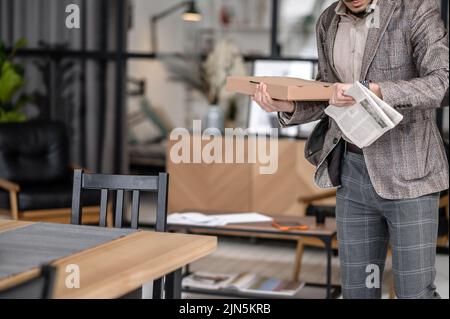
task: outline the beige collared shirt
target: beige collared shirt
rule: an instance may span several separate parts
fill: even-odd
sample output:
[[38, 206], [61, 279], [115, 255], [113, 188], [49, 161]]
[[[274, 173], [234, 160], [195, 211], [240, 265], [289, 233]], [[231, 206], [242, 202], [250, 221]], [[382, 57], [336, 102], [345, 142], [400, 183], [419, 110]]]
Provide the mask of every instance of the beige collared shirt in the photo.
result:
[[366, 20], [371, 19], [372, 13], [363, 18], [359, 18], [347, 13], [347, 9], [342, 0], [341, 0], [336, 8], [336, 14], [340, 16], [340, 20], [335, 40], [333, 55], [334, 59], [333, 63], [341, 79], [345, 83], [352, 83], [356, 81], [365, 80], [360, 78], [362, 64], [369, 28]]
[[[341, 0], [336, 8], [336, 14], [340, 16], [340, 20], [335, 40], [333, 54], [333, 62], [337, 72], [341, 79], [345, 83], [353, 83], [364, 79], [360, 79], [363, 57], [365, 50], [366, 42], [369, 29], [367, 22], [367, 20], [372, 18], [373, 13], [369, 14], [362, 18], [359, 18], [348, 13], [345, 5], [342, 0]], [[343, 136], [344, 140], [350, 141], [344, 134]]]

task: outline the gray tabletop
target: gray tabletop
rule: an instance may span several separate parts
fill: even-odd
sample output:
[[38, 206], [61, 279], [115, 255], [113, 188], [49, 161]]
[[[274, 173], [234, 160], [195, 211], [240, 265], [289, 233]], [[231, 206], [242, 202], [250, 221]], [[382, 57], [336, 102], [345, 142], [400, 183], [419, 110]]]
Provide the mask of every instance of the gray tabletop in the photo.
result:
[[19, 228], [10, 230], [0, 233], [0, 279], [29, 270], [50, 262], [107, 242], [114, 240], [137, 231], [132, 229], [119, 229], [105, 228], [90, 226], [85, 226], [45, 223], [35, 223]]

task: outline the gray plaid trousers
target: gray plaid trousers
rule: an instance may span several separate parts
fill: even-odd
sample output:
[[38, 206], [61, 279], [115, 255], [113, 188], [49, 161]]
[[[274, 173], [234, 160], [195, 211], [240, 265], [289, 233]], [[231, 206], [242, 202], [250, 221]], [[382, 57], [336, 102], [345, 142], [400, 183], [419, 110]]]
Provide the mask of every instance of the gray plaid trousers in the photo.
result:
[[342, 277], [342, 289], [344, 298], [381, 298], [381, 282], [378, 288], [371, 288], [366, 283], [366, 279], [372, 272], [368, 265], [378, 265], [381, 280], [386, 258], [388, 243], [392, 246], [393, 267], [395, 291], [398, 298], [439, 298], [434, 282], [435, 276], [435, 262], [438, 221], [438, 208], [439, 194], [437, 193], [414, 199], [398, 200], [387, 200], [382, 198], [375, 192], [369, 177], [363, 155], [348, 152], [343, 156], [342, 165], [342, 185], [337, 192], [336, 216]]

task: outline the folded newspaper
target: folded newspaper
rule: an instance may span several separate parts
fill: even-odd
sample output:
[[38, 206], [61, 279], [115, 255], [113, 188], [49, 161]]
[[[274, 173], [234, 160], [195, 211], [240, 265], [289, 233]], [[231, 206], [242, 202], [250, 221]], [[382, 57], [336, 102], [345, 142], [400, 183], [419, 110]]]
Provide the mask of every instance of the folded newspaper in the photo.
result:
[[368, 89], [358, 82], [354, 82], [356, 83], [346, 91], [346, 94], [354, 98], [356, 102], [353, 106], [347, 107], [338, 107], [331, 105], [325, 109], [325, 113], [329, 116], [334, 119], [345, 136], [354, 144], [361, 148], [369, 146], [385, 133], [393, 128], [401, 122], [403, 118], [402, 115]]

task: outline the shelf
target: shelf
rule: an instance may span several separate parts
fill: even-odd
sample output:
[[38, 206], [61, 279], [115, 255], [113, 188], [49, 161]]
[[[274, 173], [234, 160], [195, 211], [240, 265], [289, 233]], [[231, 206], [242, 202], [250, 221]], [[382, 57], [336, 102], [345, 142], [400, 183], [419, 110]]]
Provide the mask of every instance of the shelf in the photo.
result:
[[[318, 283], [305, 283], [305, 287], [300, 290], [296, 295], [292, 296], [279, 295], [259, 294], [247, 293], [243, 292], [220, 289], [219, 290], [215, 289], [193, 288], [189, 287], [183, 287], [182, 290], [185, 294], [186, 293], [215, 296], [228, 297], [235, 298], [258, 299], [310, 299], [305, 297], [303, 292], [309, 288], [317, 289], [325, 291], [326, 285]], [[331, 299], [338, 299], [341, 295], [341, 285], [332, 285]]]
[[200, 32], [209, 32], [214, 33], [218, 32], [227, 33], [247, 33], [251, 34], [260, 33], [270, 33], [271, 29], [267, 28], [263, 28], [245, 27], [225, 27], [221, 28], [207, 28], [199, 29]]

